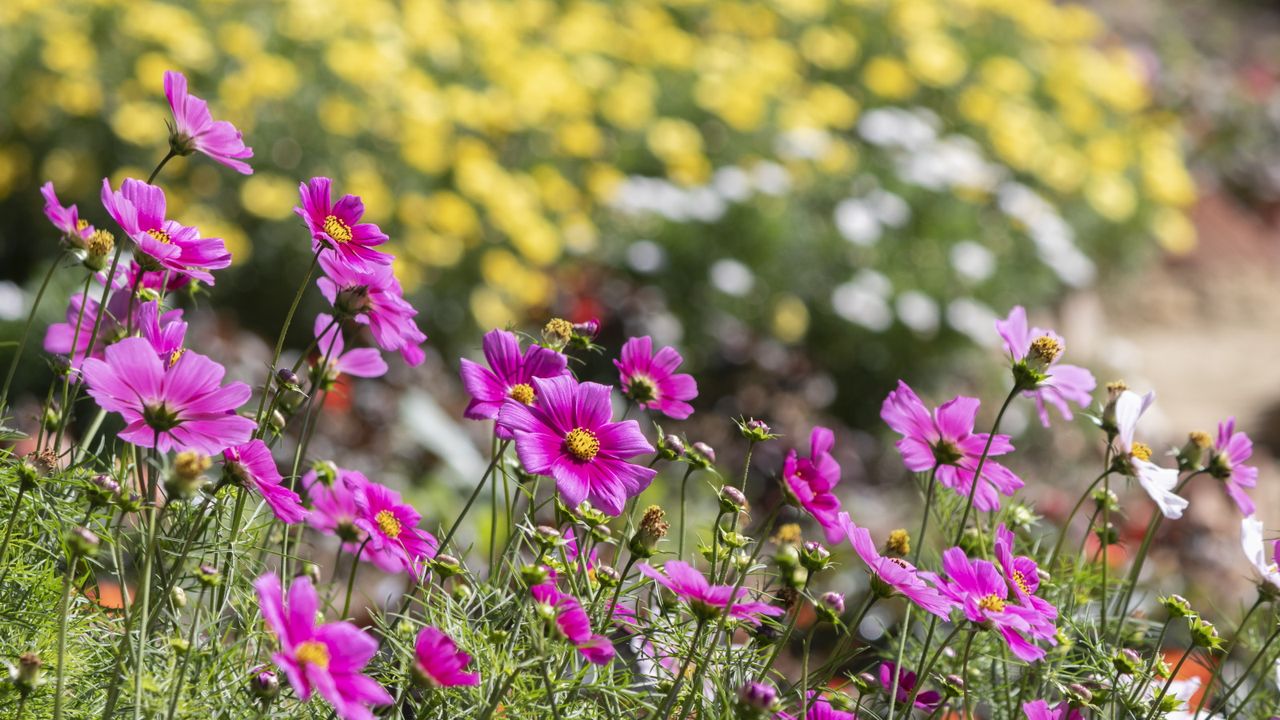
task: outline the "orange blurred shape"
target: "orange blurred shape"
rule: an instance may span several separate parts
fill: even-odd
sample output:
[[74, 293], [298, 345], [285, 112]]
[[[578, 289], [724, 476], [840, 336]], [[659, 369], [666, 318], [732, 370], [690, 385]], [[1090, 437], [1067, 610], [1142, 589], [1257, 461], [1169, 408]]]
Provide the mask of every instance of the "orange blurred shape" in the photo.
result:
[[[1184, 681], [1199, 677], [1200, 687], [1188, 702], [1192, 708], [1198, 706], [1201, 697], [1207, 690], [1207, 684], [1212, 674], [1214, 660], [1193, 656], [1188, 658], [1175, 675], [1175, 680]], [[1173, 649], [1162, 652], [1165, 661], [1171, 668], [1176, 667], [1186, 652], [1185, 650]]]
[[[1106, 559], [1109, 567], [1116, 568], [1123, 566], [1128, 558], [1128, 551], [1122, 544], [1113, 544], [1108, 547], [1106, 551]], [[1086, 557], [1092, 560], [1099, 550], [1100, 542], [1097, 536], [1091, 531], [1085, 543], [1085, 551]]]
[[122, 609], [124, 605], [123, 597], [118, 583], [108, 578], [100, 578], [95, 586], [91, 586], [85, 589], [84, 595], [92, 601], [104, 608], [111, 609]]

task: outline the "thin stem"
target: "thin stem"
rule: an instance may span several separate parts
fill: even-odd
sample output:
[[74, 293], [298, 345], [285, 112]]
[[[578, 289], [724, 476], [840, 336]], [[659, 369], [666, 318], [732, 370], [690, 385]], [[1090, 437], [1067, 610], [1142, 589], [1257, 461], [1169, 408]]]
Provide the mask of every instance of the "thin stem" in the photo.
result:
[[361, 544], [354, 555], [351, 568], [348, 579], [343, 609], [341, 618], [345, 620], [348, 616], [356, 575], [358, 571], [360, 558], [370, 539], [366, 538]]
[[1085, 502], [1090, 498], [1094, 488], [1110, 474], [1109, 469], [1098, 476], [1084, 491], [1064, 522], [1057, 542], [1050, 556], [1047, 565], [1051, 570], [1056, 567], [1056, 561], [1064, 544], [1069, 529], [1072, 522]]
[[177, 153], [171, 148], [168, 153], [164, 156], [157, 166], [152, 171], [147, 180], [147, 184], [153, 184], [153, 182], [160, 172], [161, 170], [172, 158], [177, 156]]
[[258, 409], [254, 416], [259, 426], [255, 432], [255, 437], [262, 438], [264, 431], [264, 412], [267, 395], [269, 395], [272, 382], [292, 320], [318, 265], [319, 249], [313, 256], [303, 281], [298, 287], [279, 334], [268, 369], [268, 375]]
[[1205, 684], [1199, 701], [1192, 716], [1194, 718], [1199, 716], [1199, 712], [1204, 706], [1215, 684], [1220, 678], [1222, 669], [1241, 637], [1245, 632], [1247, 625], [1255, 611], [1266, 601], [1260, 593], [1255, 602], [1244, 615], [1230, 641], [1222, 652], [1222, 659], [1216, 663], [1210, 678]]
[[6, 524], [6, 528], [3, 540], [0, 545], [0, 584], [7, 575], [8, 568], [4, 561], [7, 557], [7, 552], [11, 539], [12, 533], [22, 500], [27, 490], [26, 484], [24, 482], [20, 487], [12, 509]]
[[[708, 623], [706, 619], [699, 618], [695, 630], [690, 646], [679, 671], [676, 675], [671, 688], [661, 705], [656, 709], [654, 714], [650, 716], [650, 720], [656, 720], [667, 717], [667, 713], [681, 688], [685, 677], [692, 661], [697, 652], [704, 631]], [[712, 644], [714, 648], [714, 639]]]
[[[973, 640], [977, 633], [971, 631], [966, 639], [961, 666], [961, 676], [964, 681], [962, 684], [963, 706], [962, 718], [972, 718], [969, 692], [968, 671], [968, 666]], [[923, 684], [923, 676], [921, 676], [921, 684]]]
[[28, 340], [32, 326], [46, 290], [52, 278], [66, 254], [66, 250], [62, 250], [51, 264], [41, 283], [28, 315], [16, 352], [10, 363], [4, 384], [0, 392], [0, 416], [4, 411], [12, 381]]
[[[944, 638], [932, 657], [927, 661], [922, 669], [917, 669], [917, 678], [927, 678], [931, 670], [938, 659], [954, 637], [961, 629], [961, 625], [957, 624], [948, 635]], [[933, 616], [926, 636], [926, 640], [921, 653], [921, 662], [927, 656], [938, 620], [937, 616]], [[918, 681], [908, 697], [906, 704], [906, 708], [913, 708], [918, 694], [926, 683]]]
[[[958, 527], [956, 536], [951, 545], [959, 545], [974, 505], [977, 487], [982, 480], [982, 471], [1003, 417], [1012, 401], [1019, 391], [1019, 387], [1015, 384], [1001, 406], [996, 417], [975, 470], [973, 478], [973, 482], [966, 500], [965, 509]], [[981, 530], [979, 526], [979, 547], [986, 548], [981, 536]]]
[[499, 461], [504, 455], [511, 440], [503, 440], [498, 452], [491, 461], [484, 474], [465, 504], [463, 509], [441, 541], [438, 546], [442, 552], [446, 548], [480, 493]]
[[932, 505], [935, 491], [936, 483], [937, 466], [935, 465], [929, 476], [926, 494], [923, 516], [920, 530], [916, 540], [915, 548], [911, 560], [912, 565], [918, 566], [928, 527], [930, 512]]
[[64, 697], [66, 653], [66, 640], [72, 580], [77, 558], [73, 553], [68, 553], [67, 560], [67, 568], [63, 578], [63, 593], [60, 606], [60, 614], [58, 640], [57, 671], [54, 714], [55, 720], [60, 720], [63, 716], [62, 702]]
[[1161, 703], [1185, 662], [1194, 653], [1194, 645], [1188, 647], [1182, 655], [1167, 679], [1159, 694], [1155, 696], [1152, 702], [1152, 709], [1146, 717], [1146, 720], [1152, 720], [1159, 710]]
[[688, 481], [695, 467], [691, 463], [687, 468], [681, 483], [680, 518], [679, 520], [680, 530], [678, 541], [678, 549], [677, 560], [684, 560], [684, 552], [686, 529], [686, 515], [687, 493]]
[[[1254, 668], [1262, 659], [1266, 655], [1272, 644], [1280, 635], [1280, 627], [1277, 627], [1263, 644], [1258, 653], [1237, 680], [1224, 692], [1220, 701], [1214, 709], [1210, 716], [1221, 712], [1237, 689], [1247, 679]], [[1240, 705], [1228, 716], [1227, 720], [1232, 720], [1244, 705]]]
[[[1104, 634], [1108, 624], [1107, 620], [1108, 610], [1107, 594], [1108, 590], [1109, 551], [1111, 536], [1109, 521], [1110, 505], [1110, 488], [1109, 475], [1104, 480], [1104, 501], [1102, 505], [1102, 522], [1099, 536], [1102, 555], [1101, 574], [1100, 625]], [[1120, 617], [1119, 624], [1123, 626], [1123, 608], [1117, 613]]]
[[[895, 660], [895, 669], [890, 696], [890, 703], [889, 720], [893, 720], [896, 714], [898, 692], [903, 669], [902, 661], [905, 651], [906, 640], [909, 634], [911, 616], [914, 605], [908, 603], [903, 623], [897, 656]], [[910, 712], [909, 707], [906, 712]]]

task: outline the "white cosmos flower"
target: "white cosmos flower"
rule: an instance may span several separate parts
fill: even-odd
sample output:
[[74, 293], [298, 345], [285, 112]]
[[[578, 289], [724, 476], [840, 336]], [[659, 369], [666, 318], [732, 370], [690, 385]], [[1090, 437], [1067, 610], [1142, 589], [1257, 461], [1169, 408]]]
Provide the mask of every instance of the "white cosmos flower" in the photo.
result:
[[1249, 561], [1257, 570], [1260, 576], [1261, 580], [1269, 584], [1275, 589], [1280, 591], [1280, 544], [1273, 544], [1273, 556], [1267, 557], [1263, 535], [1264, 525], [1262, 521], [1251, 516], [1242, 519], [1241, 530], [1241, 541], [1244, 552]]
[[1154, 392], [1141, 396], [1126, 389], [1117, 399], [1115, 405], [1116, 424], [1118, 431], [1116, 441], [1120, 452], [1128, 457], [1132, 473], [1166, 518], [1179, 519], [1188, 505], [1188, 500], [1176, 494], [1175, 490], [1178, 480], [1178, 473], [1176, 469], [1161, 468], [1150, 461], [1151, 453], [1150, 447], [1133, 439], [1138, 420], [1154, 401]]

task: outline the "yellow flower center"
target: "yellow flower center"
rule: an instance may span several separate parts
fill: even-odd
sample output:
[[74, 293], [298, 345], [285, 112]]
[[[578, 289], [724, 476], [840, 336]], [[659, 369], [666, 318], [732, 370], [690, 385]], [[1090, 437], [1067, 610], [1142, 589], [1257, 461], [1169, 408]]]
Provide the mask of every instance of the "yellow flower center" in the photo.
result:
[[1152, 450], [1150, 446], [1140, 442], [1133, 442], [1130, 455], [1136, 459], [1144, 461], [1149, 461], [1152, 455]]
[[1202, 449], [1207, 449], [1212, 445], [1213, 439], [1209, 434], [1203, 431], [1193, 431], [1189, 433], [1189, 441]]
[[76, 228], [78, 231], [82, 231], [88, 228], [90, 224], [86, 219], [81, 218], [77, 220]]
[[400, 522], [390, 510], [382, 510], [375, 515], [375, 519], [382, 533], [388, 537], [394, 539], [398, 537], [402, 531], [402, 526]]
[[186, 348], [177, 348], [171, 352], [168, 361], [168, 367], [171, 368], [177, 363], [186, 352]]
[[328, 215], [323, 222], [323, 231], [336, 242], [341, 243], [346, 243], [351, 241], [353, 237], [351, 229], [344, 221], [333, 215]]
[[167, 232], [157, 229], [148, 229], [146, 233], [162, 244], [169, 244], [171, 241], [171, 237]]
[[1061, 354], [1063, 350], [1062, 344], [1057, 340], [1049, 336], [1042, 336], [1035, 339], [1031, 345], [1029, 355], [1036, 359], [1040, 360], [1044, 365], [1052, 364]]
[[509, 396], [521, 403], [531, 407], [535, 398], [535, 391], [529, 384], [519, 383], [511, 387], [509, 391]]
[[330, 663], [330, 655], [327, 646], [322, 643], [315, 641], [307, 641], [300, 644], [295, 651], [295, 657], [298, 662], [303, 665], [313, 665], [321, 669], [327, 669]]
[[979, 601], [979, 606], [986, 611], [995, 612], [1002, 612], [1006, 606], [1005, 600], [994, 594], [991, 594], [986, 596]]
[[104, 230], [98, 229], [90, 236], [86, 242], [87, 248], [91, 254], [101, 256], [108, 254], [114, 247], [114, 236], [109, 232]]
[[600, 449], [600, 443], [596, 433], [578, 426], [566, 435], [564, 443], [568, 452], [580, 461], [589, 461], [597, 455]]
[[886, 545], [886, 548], [889, 553], [900, 556], [907, 556], [910, 552], [910, 540], [908, 532], [904, 529], [897, 529], [890, 532]]
[[1018, 570], [1013, 570], [1012, 579], [1014, 583], [1023, 593], [1030, 594], [1029, 586], [1023, 573]]

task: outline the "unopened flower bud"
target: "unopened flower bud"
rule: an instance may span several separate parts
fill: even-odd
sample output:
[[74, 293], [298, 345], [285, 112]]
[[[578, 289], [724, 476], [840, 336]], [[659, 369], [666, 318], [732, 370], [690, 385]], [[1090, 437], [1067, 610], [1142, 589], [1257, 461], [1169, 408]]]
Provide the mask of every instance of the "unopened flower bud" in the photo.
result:
[[599, 524], [597, 525], [593, 525], [590, 529], [590, 533], [594, 540], [600, 543], [606, 543], [610, 541], [612, 537], [612, 531], [608, 525]]
[[549, 574], [548, 568], [543, 565], [533, 565], [531, 564], [522, 566], [520, 572], [522, 582], [527, 586], [532, 586], [539, 585], [547, 581]]
[[833, 624], [838, 624], [840, 618], [843, 614], [845, 609], [845, 600], [842, 594], [835, 592], [826, 592], [820, 596], [815, 608], [818, 613], [822, 618]]
[[89, 482], [86, 494], [91, 505], [95, 507], [108, 504], [119, 494], [120, 486], [113, 478], [103, 473], [92, 477]]
[[1119, 673], [1123, 675], [1134, 675], [1141, 666], [1142, 662], [1141, 657], [1133, 649], [1125, 648], [1112, 656], [1112, 664]]
[[460, 582], [455, 584], [451, 592], [452, 599], [458, 602], [464, 602], [468, 600], [474, 595], [474, 591], [470, 584]]
[[595, 318], [572, 324], [571, 336], [573, 344], [577, 347], [590, 348], [599, 334], [601, 325], [600, 321]]
[[1115, 380], [1106, 384], [1107, 400], [1104, 406], [1101, 421], [1101, 427], [1107, 433], [1109, 437], [1113, 437], [1119, 431], [1116, 419], [1116, 404], [1119, 398], [1129, 388], [1123, 380]]
[[169, 639], [169, 646], [174, 650], [176, 655], [180, 657], [186, 654], [190, 648], [190, 644], [185, 638], [179, 637], [173, 637]]
[[24, 459], [15, 466], [15, 472], [19, 481], [19, 485], [22, 490], [29, 491], [35, 489], [38, 485], [41, 476], [35, 465], [28, 459]]
[[1212, 446], [1214, 440], [1208, 433], [1201, 431], [1194, 431], [1189, 433], [1188, 440], [1177, 452], [1177, 459], [1180, 470], [1193, 470], [1203, 468], [1209, 450]]
[[60, 412], [56, 407], [50, 406], [45, 408], [42, 418], [42, 423], [46, 433], [53, 434], [57, 432], [60, 425], [62, 417]]
[[672, 434], [665, 434], [660, 437], [658, 441], [658, 451], [660, 456], [664, 459], [670, 461], [674, 460], [685, 455], [687, 450], [684, 442], [679, 436]]
[[444, 553], [439, 553], [431, 562], [431, 567], [440, 575], [442, 579], [452, 577], [459, 574], [463, 571], [460, 561], [454, 556]]
[[750, 569], [752, 562], [751, 556], [744, 551], [740, 550], [735, 552], [732, 558], [734, 568], [741, 573], [747, 572]]
[[201, 564], [197, 569], [195, 574], [198, 581], [203, 585], [207, 587], [211, 587], [219, 585], [221, 581], [221, 575], [219, 571], [215, 566], [208, 564]]
[[797, 547], [793, 545], [782, 545], [774, 556], [774, 563], [784, 572], [788, 572], [800, 566], [800, 553]]
[[17, 666], [11, 670], [11, 681], [24, 698], [44, 683], [42, 675], [42, 660], [34, 653], [28, 652], [19, 656]]
[[136, 512], [143, 507], [143, 500], [139, 494], [131, 491], [126, 493], [122, 491], [116, 498], [118, 505], [123, 513], [129, 513]]
[[810, 573], [804, 566], [798, 566], [785, 572], [781, 573], [781, 579], [786, 586], [798, 590], [803, 588], [807, 585]]
[[749, 507], [747, 499], [741, 490], [731, 485], [725, 485], [720, 489], [719, 496], [720, 511], [725, 514], [734, 514], [747, 511]]
[[170, 601], [175, 608], [185, 608], [187, 603], [187, 596], [185, 591], [182, 587], [174, 585], [170, 591]]
[[1116, 512], [1119, 508], [1117, 496], [1114, 491], [1104, 488], [1098, 488], [1091, 493], [1091, 498], [1099, 510], [1107, 509], [1110, 512]]
[[550, 549], [558, 546], [563, 543], [563, 537], [558, 529], [545, 525], [540, 525], [535, 528], [534, 535], [535, 541], [545, 549]]
[[1086, 705], [1092, 701], [1093, 697], [1093, 693], [1085, 686], [1077, 683], [1071, 683], [1066, 688], [1066, 692], [1067, 698], [1071, 705], [1075, 706]]
[[78, 526], [68, 532], [67, 539], [68, 548], [72, 555], [78, 557], [95, 557], [101, 541], [96, 534], [86, 528]]
[[1108, 546], [1116, 544], [1119, 539], [1118, 531], [1116, 527], [1113, 523], [1106, 523], [1105, 525], [1099, 524], [1094, 531], [1101, 545]]
[[724, 528], [719, 529], [720, 540], [723, 545], [731, 549], [738, 549], [746, 546], [750, 539], [741, 533], [735, 531], [731, 531]]
[[740, 420], [737, 422], [742, 437], [753, 443], [768, 441], [776, 437], [772, 432], [770, 426], [764, 421], [757, 419], [751, 419], [744, 421]]
[[803, 543], [800, 553], [800, 560], [802, 565], [811, 572], [817, 572], [826, 568], [830, 561], [830, 551], [818, 542], [812, 541]]
[[1187, 599], [1180, 595], [1176, 594], [1171, 594], [1159, 599], [1159, 603], [1169, 614], [1171, 618], [1188, 617], [1195, 615]]
[[265, 702], [269, 702], [279, 694], [279, 680], [277, 675], [274, 671], [268, 670], [261, 670], [250, 678], [250, 689], [252, 694], [261, 701]]
[[558, 351], [563, 349], [573, 338], [573, 324], [561, 318], [552, 318], [544, 327], [542, 331], [543, 343], [548, 347]]
[[1222, 651], [1223, 642], [1221, 637], [1213, 624], [1198, 616], [1188, 618], [1190, 636], [1193, 646], [1204, 648], [1212, 652]]
[[620, 573], [614, 568], [608, 565], [600, 565], [595, 568], [595, 576], [597, 580], [603, 587], [610, 588], [616, 587], [621, 581]]
[[965, 682], [963, 678], [956, 674], [949, 674], [942, 678], [942, 686], [948, 697], [958, 697], [963, 694], [965, 686]]
[[871, 692], [880, 687], [880, 684], [877, 678], [868, 672], [863, 672], [856, 675], [852, 678], [853, 683], [858, 690], [863, 694]]
[[748, 712], [748, 717], [760, 716], [775, 711], [778, 703], [778, 695], [776, 690], [769, 684], [758, 682], [750, 682], [741, 688], [739, 692], [739, 701], [741, 708]]
[[696, 466], [703, 469], [707, 469], [713, 466], [716, 460], [716, 455], [714, 449], [704, 442], [694, 442], [688, 454], [689, 460]]
[[643, 559], [651, 558], [655, 553], [658, 542], [667, 535], [670, 526], [664, 519], [666, 514], [658, 505], [650, 505], [645, 511], [637, 529], [630, 539], [628, 546], [631, 552], [636, 556]]
[[300, 383], [300, 379], [297, 374], [288, 368], [281, 367], [277, 369], [275, 377], [277, 381], [282, 388], [297, 388]]

